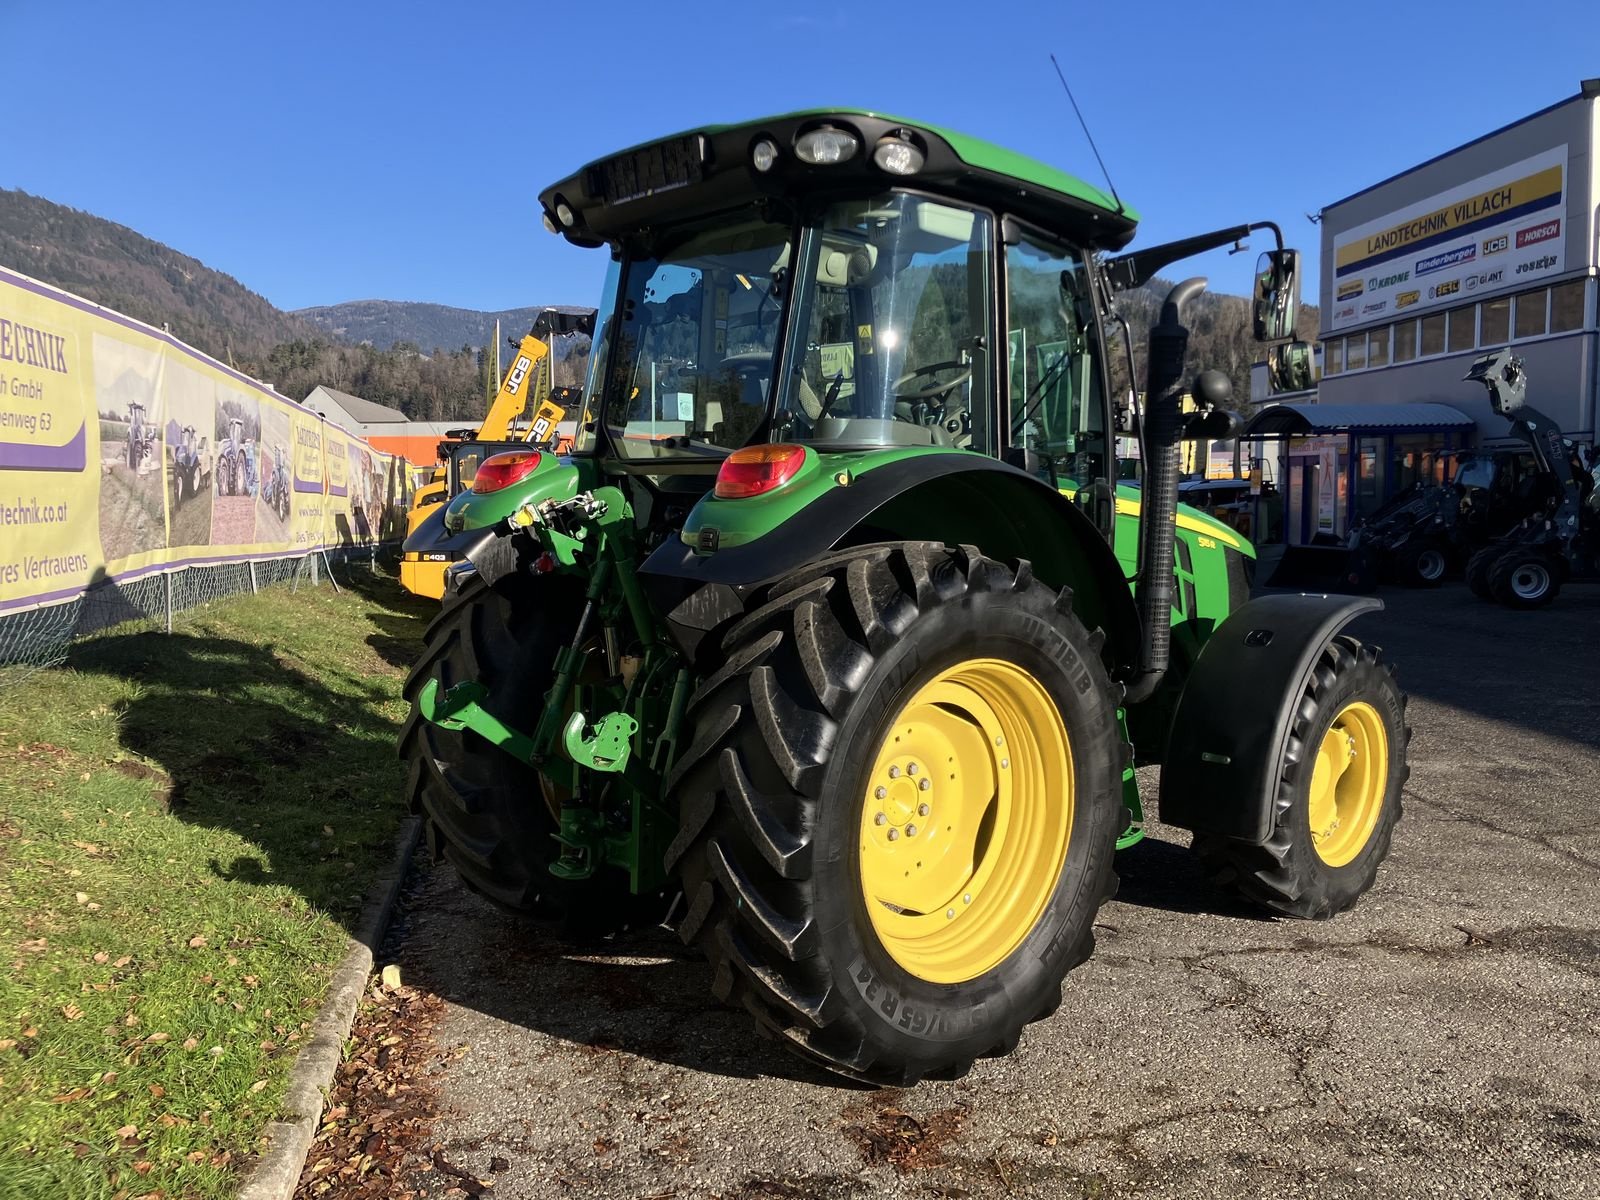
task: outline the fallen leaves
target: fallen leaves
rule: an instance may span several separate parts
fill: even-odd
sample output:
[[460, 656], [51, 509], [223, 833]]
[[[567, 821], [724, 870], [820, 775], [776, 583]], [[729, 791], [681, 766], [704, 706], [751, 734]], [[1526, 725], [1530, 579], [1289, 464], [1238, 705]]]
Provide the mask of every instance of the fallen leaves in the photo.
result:
[[491, 1180], [478, 1177], [467, 1165], [451, 1162], [430, 1135], [438, 1108], [428, 1070], [438, 1053], [431, 1033], [444, 1008], [438, 997], [415, 989], [386, 987], [375, 980], [364, 999], [351, 1034], [351, 1051], [339, 1068], [328, 1096], [328, 1107], [301, 1176], [299, 1196], [317, 1200], [379, 1200], [411, 1192], [447, 1190], [450, 1195], [482, 1196], [494, 1186]]
[[79, 1006], [74, 1003], [67, 1003], [61, 1010], [64, 1017], [69, 1021], [76, 1021], [80, 1019], [84, 1016], [84, 1012]]
[[885, 1089], [846, 1110], [845, 1116], [858, 1122], [846, 1126], [844, 1133], [857, 1144], [868, 1164], [889, 1164], [899, 1173], [943, 1165], [943, 1147], [958, 1137], [968, 1116], [966, 1105], [937, 1110], [920, 1120], [897, 1106], [902, 1093], [894, 1089]]
[[207, 946], [209, 940], [203, 935], [196, 935], [188, 939], [187, 945], [191, 948], [201, 948]]

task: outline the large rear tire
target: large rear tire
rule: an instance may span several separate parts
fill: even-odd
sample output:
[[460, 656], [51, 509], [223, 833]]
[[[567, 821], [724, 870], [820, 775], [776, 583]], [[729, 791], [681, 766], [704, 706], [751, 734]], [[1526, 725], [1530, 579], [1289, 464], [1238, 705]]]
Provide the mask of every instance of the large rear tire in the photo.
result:
[[1406, 697], [1374, 648], [1341, 635], [1322, 653], [1296, 709], [1274, 807], [1274, 826], [1265, 845], [1255, 846], [1229, 838], [1197, 833], [1192, 847], [1216, 883], [1282, 916], [1322, 920], [1352, 908], [1371, 886], [1389, 850], [1392, 832], [1402, 813], [1402, 791], [1409, 772], [1407, 749], [1410, 733], [1404, 721]]
[[1035, 581], [1026, 562], [1011, 568], [967, 548], [901, 543], [848, 550], [821, 560], [776, 583], [722, 641], [723, 666], [704, 681], [691, 702], [688, 745], [668, 785], [682, 825], [666, 857], [681, 875], [688, 904], [680, 934], [709, 957], [719, 998], [743, 1007], [797, 1053], [849, 1077], [885, 1086], [964, 1074], [976, 1057], [1009, 1053], [1025, 1025], [1055, 1011], [1065, 973], [1091, 955], [1095, 913], [1116, 887], [1111, 858], [1123, 815], [1119, 779], [1125, 751], [1098, 642], [1071, 611], [1070, 598]]
[[539, 772], [469, 730], [452, 731], [426, 721], [416, 709], [417, 695], [429, 680], [439, 680], [441, 690], [471, 679], [490, 690], [483, 706], [513, 728], [531, 731], [552, 681], [554, 659], [564, 640], [571, 636], [583, 595], [581, 584], [572, 577], [515, 575], [491, 587], [476, 575], [442, 610], [426, 631], [424, 653], [409, 673], [404, 694], [414, 707], [399, 737], [399, 754], [409, 765], [408, 789], [413, 809], [425, 818], [430, 850], [451, 863], [468, 886], [505, 909], [559, 920], [573, 934], [600, 935], [625, 925], [635, 909], [625, 874], [608, 867], [579, 882], [557, 879], [547, 869], [557, 856], [556, 823]]

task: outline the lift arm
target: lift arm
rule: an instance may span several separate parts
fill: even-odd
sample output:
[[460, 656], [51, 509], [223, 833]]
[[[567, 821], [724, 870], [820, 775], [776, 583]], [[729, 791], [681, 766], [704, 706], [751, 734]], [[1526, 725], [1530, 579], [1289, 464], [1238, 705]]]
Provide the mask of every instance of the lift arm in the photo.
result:
[[[511, 432], [516, 423], [528, 410], [532, 399], [536, 412], [548, 400], [551, 390], [550, 342], [554, 337], [582, 333], [592, 335], [594, 324], [594, 312], [572, 313], [546, 308], [539, 313], [531, 330], [521, 341], [517, 354], [476, 436], [477, 440], [493, 442], [511, 440]], [[545, 439], [537, 434], [528, 440], [541, 441]]]
[[1526, 403], [1526, 375], [1522, 359], [1511, 354], [1510, 349], [1502, 349], [1475, 359], [1464, 379], [1482, 382], [1488, 391], [1491, 408], [1510, 422], [1510, 433], [1528, 445], [1539, 470], [1555, 479], [1560, 488], [1560, 503], [1553, 517], [1555, 528], [1565, 543], [1578, 531], [1582, 496], [1581, 483], [1573, 471], [1560, 426], [1545, 414]]

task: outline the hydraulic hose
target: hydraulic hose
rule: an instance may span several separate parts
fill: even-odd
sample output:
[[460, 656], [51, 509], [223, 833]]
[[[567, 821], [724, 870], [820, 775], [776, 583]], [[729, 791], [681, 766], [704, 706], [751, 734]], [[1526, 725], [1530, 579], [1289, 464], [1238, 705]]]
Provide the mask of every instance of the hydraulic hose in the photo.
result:
[[1144, 464], [1140, 525], [1140, 568], [1137, 581], [1136, 605], [1143, 634], [1138, 665], [1127, 686], [1124, 702], [1130, 704], [1149, 698], [1163, 678], [1170, 660], [1172, 607], [1174, 598], [1175, 517], [1181, 468], [1180, 444], [1184, 419], [1181, 410], [1182, 379], [1189, 332], [1182, 322], [1182, 307], [1206, 288], [1207, 280], [1195, 276], [1176, 285], [1165, 298], [1159, 322], [1151, 328], [1144, 419], [1144, 444], [1148, 457]]

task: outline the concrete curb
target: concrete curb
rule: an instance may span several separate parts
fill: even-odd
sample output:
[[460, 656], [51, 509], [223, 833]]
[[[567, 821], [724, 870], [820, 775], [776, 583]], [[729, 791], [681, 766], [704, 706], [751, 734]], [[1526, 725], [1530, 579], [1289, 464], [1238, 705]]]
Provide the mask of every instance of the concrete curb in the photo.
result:
[[355, 937], [333, 975], [327, 996], [314, 1022], [310, 1037], [297, 1054], [283, 1108], [288, 1117], [269, 1124], [263, 1132], [268, 1144], [237, 1193], [238, 1200], [290, 1200], [295, 1191], [322, 1115], [326, 1091], [342, 1058], [343, 1048], [374, 963], [374, 954], [383, 937], [420, 836], [421, 820], [408, 816], [396, 841], [396, 855], [386, 874], [377, 881], [361, 915]]

